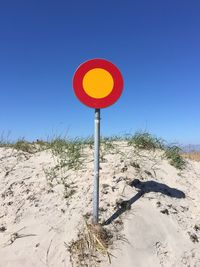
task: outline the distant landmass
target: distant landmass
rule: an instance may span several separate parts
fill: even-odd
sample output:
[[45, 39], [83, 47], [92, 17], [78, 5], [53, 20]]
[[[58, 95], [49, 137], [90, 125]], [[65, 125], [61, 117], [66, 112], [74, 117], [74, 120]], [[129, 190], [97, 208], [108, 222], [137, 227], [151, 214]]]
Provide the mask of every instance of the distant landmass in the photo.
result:
[[200, 144], [194, 145], [190, 144], [188, 145], [184, 145], [180, 146], [183, 151], [186, 152], [191, 152], [200, 151]]

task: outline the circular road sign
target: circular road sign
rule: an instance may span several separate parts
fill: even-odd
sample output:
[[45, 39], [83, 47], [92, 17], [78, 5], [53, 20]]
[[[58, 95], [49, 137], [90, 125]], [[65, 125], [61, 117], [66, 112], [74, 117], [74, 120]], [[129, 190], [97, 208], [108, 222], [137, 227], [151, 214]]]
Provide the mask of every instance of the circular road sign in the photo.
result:
[[92, 59], [81, 64], [76, 71], [73, 78], [73, 85], [75, 93], [78, 99], [84, 104], [89, 107], [98, 109], [107, 107], [115, 103], [121, 95], [123, 88], [123, 78], [121, 73], [117, 67], [112, 63], [104, 59]]

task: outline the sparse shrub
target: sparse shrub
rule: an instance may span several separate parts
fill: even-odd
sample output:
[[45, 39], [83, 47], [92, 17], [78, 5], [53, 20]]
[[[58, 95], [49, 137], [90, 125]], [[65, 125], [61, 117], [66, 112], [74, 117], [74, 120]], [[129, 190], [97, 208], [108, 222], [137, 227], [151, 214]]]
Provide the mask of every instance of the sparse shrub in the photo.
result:
[[14, 143], [12, 147], [17, 150], [20, 150], [24, 152], [33, 153], [34, 151], [34, 145], [23, 139], [19, 139], [16, 143]]
[[57, 157], [58, 161], [57, 169], [58, 168], [68, 167], [66, 168], [69, 169], [73, 169], [78, 170], [82, 163], [81, 156], [82, 158], [82, 145], [81, 141], [77, 140], [73, 140], [71, 141], [64, 139], [60, 138], [56, 138], [51, 142], [49, 143], [49, 147], [52, 151], [53, 155]]
[[150, 133], [146, 132], [136, 132], [133, 136], [128, 139], [128, 144], [133, 146], [138, 149], [142, 149], [151, 150], [160, 149], [164, 151], [164, 156], [168, 159], [170, 164], [176, 168], [180, 170], [184, 169], [185, 163], [185, 162], [183, 158], [180, 153], [181, 149], [177, 146], [173, 145], [165, 145], [165, 141], [162, 139], [152, 135]]
[[44, 171], [47, 181], [47, 183], [51, 188], [59, 184], [62, 184], [64, 188], [64, 193], [63, 195], [65, 199], [67, 199], [73, 195], [74, 194], [75, 194], [77, 186], [72, 182], [70, 182], [69, 176], [63, 176], [61, 171], [54, 167], [48, 169], [44, 169]]
[[65, 138], [57, 137], [45, 144], [46, 146], [47, 144], [47, 149], [50, 149], [54, 157], [55, 162], [55, 166], [48, 170], [44, 170], [47, 180], [48, 184], [52, 187], [56, 185], [61, 184], [64, 186], [64, 198], [67, 199], [73, 195], [76, 191], [76, 186], [73, 185], [73, 182], [70, 181], [70, 177], [68, 174], [66, 177], [66, 172], [70, 170], [78, 170], [82, 164], [83, 159], [81, 158], [83, 157], [82, 150], [83, 144], [82, 140], [77, 139], [73, 140], [68, 140]]
[[173, 146], [175, 145], [171, 146], [168, 146], [165, 151], [165, 155], [169, 161], [170, 164], [176, 168], [181, 170], [184, 169], [185, 165], [186, 164], [184, 159], [183, 158], [180, 153], [181, 149], [177, 146]]
[[139, 149], [153, 150], [158, 149], [163, 149], [164, 147], [164, 141], [161, 139], [154, 136], [147, 132], [136, 132], [133, 136], [129, 138], [128, 143], [128, 145], [135, 145], [133, 146]]

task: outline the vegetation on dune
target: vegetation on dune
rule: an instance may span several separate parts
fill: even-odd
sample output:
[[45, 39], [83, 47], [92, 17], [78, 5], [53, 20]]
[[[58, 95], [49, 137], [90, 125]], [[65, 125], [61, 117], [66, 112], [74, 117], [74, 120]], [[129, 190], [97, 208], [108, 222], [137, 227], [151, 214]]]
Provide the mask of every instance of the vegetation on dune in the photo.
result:
[[[154, 173], [156, 177], [156, 170], [164, 156], [169, 162], [173, 166], [179, 170], [184, 169], [186, 162], [181, 154], [181, 150], [178, 146], [166, 144], [164, 140], [153, 135], [147, 132], [137, 132], [133, 135], [127, 136], [123, 138], [123, 136], [101, 137], [100, 158], [101, 163], [106, 161], [105, 154], [117, 154], [121, 156], [119, 167], [119, 171], [126, 172], [130, 165], [137, 171], [137, 176], [145, 177], [153, 177]], [[23, 138], [14, 143], [9, 142], [2, 139], [0, 141], [0, 146], [11, 147], [19, 151], [30, 153], [46, 150], [50, 151], [53, 158], [53, 165], [44, 170], [48, 186], [48, 193], [53, 192], [53, 187], [57, 185], [62, 185], [63, 189], [63, 197], [66, 201], [70, 200], [77, 190], [78, 185], [74, 178], [74, 172], [67, 172], [71, 170], [76, 171], [80, 169], [85, 161], [84, 148], [94, 148], [94, 137], [70, 139], [61, 136], [57, 136], [46, 141], [38, 140], [32, 143], [27, 141]], [[69, 244], [65, 244], [70, 254], [71, 263], [75, 266], [98, 266], [101, 261], [105, 256], [110, 263], [112, 255], [110, 252], [113, 242], [120, 239], [123, 241], [126, 240], [116, 232], [109, 231], [100, 224], [94, 225], [95, 224], [85, 222], [85, 227], [79, 232], [78, 237]], [[146, 161], [151, 162], [149, 170], [146, 169]], [[122, 201], [119, 205], [126, 204], [126, 201]], [[127, 205], [126, 210], [130, 209], [130, 205]], [[116, 183], [120, 182], [121, 176]], [[149, 151], [146, 154], [143, 150]], [[130, 182], [128, 179], [124, 180]], [[123, 141], [121, 143], [117, 141]]]
[[48, 142], [46, 148], [51, 151], [55, 162], [55, 166], [49, 169], [44, 170], [48, 183], [52, 187], [58, 184], [62, 184], [64, 187], [64, 198], [67, 199], [71, 196], [76, 192], [76, 187], [73, 182], [70, 178], [71, 178], [67, 173], [67, 171], [72, 170], [78, 170], [82, 166], [84, 158], [83, 151], [83, 143], [81, 139], [70, 139], [59, 137], [55, 137]]
[[24, 152], [33, 153], [34, 149], [34, 145], [23, 139], [19, 139], [17, 142], [12, 145], [13, 148], [17, 150], [20, 150]]
[[154, 136], [147, 132], [136, 132], [133, 136], [129, 137], [128, 144], [130, 145], [134, 145], [135, 148], [141, 149], [152, 150], [159, 149], [163, 149], [164, 147], [164, 141], [160, 138], [158, 138]]
[[185, 163], [186, 163], [181, 154], [180, 155], [181, 150], [178, 146], [174, 146], [175, 145], [171, 146], [168, 146], [165, 151], [165, 155], [168, 160], [169, 158], [169, 163], [176, 168], [181, 170], [184, 169], [185, 165]]
[[30, 153], [35, 153], [39, 151], [44, 150], [47, 148], [47, 142], [38, 140], [35, 142], [30, 142], [28, 141], [24, 138], [23, 137], [18, 139], [17, 141], [10, 141], [7, 135], [7, 137], [6, 138], [2, 132], [0, 139], [0, 147], [9, 147], [15, 149], [19, 151]]
[[[94, 145], [94, 141], [92, 136], [85, 138], [81, 138], [69, 139], [64, 137], [58, 136], [51, 139], [47, 141], [38, 140], [35, 142], [29, 142], [22, 138], [18, 140], [14, 143], [9, 142], [9, 141], [1, 136], [0, 141], [0, 147], [11, 147], [17, 150], [29, 153], [33, 153], [44, 150], [51, 150], [53, 155], [57, 160], [57, 164], [56, 168], [60, 169], [64, 168], [78, 170], [81, 166], [83, 162], [84, 158], [83, 152], [83, 148], [88, 146], [91, 150]], [[101, 148], [100, 155], [102, 163], [105, 159], [105, 155], [109, 153], [117, 153], [124, 154], [119, 149], [115, 141], [127, 141], [128, 145], [133, 147], [138, 150], [143, 150], [154, 151], [157, 149], [164, 151], [164, 156], [168, 159], [170, 164], [176, 168], [182, 170], [185, 166], [185, 161], [181, 153], [181, 150], [178, 146], [166, 144], [166, 142], [161, 138], [159, 138], [147, 132], [137, 132], [133, 135], [125, 136], [121, 136], [101, 137]]]
[[19, 139], [15, 142], [11, 142], [7, 140], [1, 139], [0, 142], [0, 147], [8, 147], [16, 149], [16, 150], [30, 153], [33, 153], [34, 149], [34, 147], [32, 143], [30, 143], [24, 139], [22, 138], [20, 139]]
[[52, 152], [54, 156], [58, 158], [58, 163], [57, 168], [61, 168], [66, 167], [69, 169], [75, 169], [75, 170], [79, 169], [82, 163], [82, 152], [83, 144], [80, 139], [68, 140], [64, 138], [57, 137], [48, 143], [48, 147]]
[[174, 145], [168, 145], [164, 140], [153, 135], [147, 132], [136, 132], [134, 135], [129, 138], [128, 143], [130, 145], [132, 145], [137, 149], [151, 150], [160, 149], [164, 151], [164, 156], [168, 159], [170, 164], [176, 168], [180, 170], [184, 169], [186, 163], [181, 154], [181, 150], [178, 146]]

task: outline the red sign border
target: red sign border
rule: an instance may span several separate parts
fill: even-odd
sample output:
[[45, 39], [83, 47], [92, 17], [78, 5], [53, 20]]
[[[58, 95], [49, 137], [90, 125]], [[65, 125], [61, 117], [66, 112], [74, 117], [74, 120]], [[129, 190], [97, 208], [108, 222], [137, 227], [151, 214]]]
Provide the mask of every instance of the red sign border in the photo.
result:
[[[121, 95], [121, 94], [123, 90], [123, 86], [124, 84], [122, 75], [119, 69], [112, 63], [111, 62], [104, 59], [100, 59], [96, 58], [98, 59], [92, 59], [81, 64], [76, 71], [73, 77], [73, 86], [75, 94], [80, 101], [87, 106], [91, 107], [92, 108], [104, 108], [109, 106], [115, 103]], [[112, 76], [114, 83], [113, 89], [109, 95], [103, 98], [98, 98], [100, 99], [93, 98], [86, 94], [86, 93], [83, 87], [83, 82], [82, 82], [85, 75], [89, 70], [93, 69], [96, 68], [102, 68], [109, 72]]]

